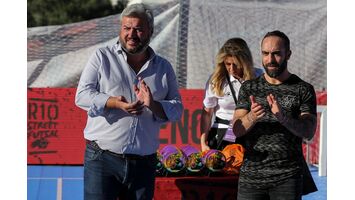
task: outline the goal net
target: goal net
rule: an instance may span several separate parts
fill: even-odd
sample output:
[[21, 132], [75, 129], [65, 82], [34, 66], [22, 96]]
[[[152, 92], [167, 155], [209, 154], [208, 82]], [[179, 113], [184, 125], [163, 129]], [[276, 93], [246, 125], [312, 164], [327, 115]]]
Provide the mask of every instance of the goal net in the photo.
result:
[[[150, 44], [156, 52], [169, 60], [173, 65], [181, 88], [194, 89], [204, 88], [205, 83], [213, 70], [216, 53], [221, 46], [229, 37], [240, 37], [246, 40], [252, 52], [255, 66], [261, 68], [260, 51], [260, 41], [266, 32], [278, 29], [286, 33], [290, 37], [292, 54], [289, 63], [289, 70], [314, 85], [316, 90], [326, 89], [327, 39], [327, 17], [325, 0], [302, 0], [298, 1], [284, 0], [206, 0], [202, 1], [192, 0], [142, 0], [153, 8], [155, 19], [155, 31]], [[80, 75], [91, 53], [97, 48], [117, 41], [120, 22], [119, 14], [82, 22], [58, 26], [28, 28], [28, 72], [27, 79], [28, 87], [76, 87]]]

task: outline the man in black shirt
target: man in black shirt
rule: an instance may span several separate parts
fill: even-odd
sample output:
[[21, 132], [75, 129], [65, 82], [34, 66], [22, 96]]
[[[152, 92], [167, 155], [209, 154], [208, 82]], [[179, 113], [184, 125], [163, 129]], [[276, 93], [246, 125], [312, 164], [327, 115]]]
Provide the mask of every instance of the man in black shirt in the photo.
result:
[[287, 62], [291, 55], [290, 42], [288, 38], [283, 32], [277, 31], [266, 33], [261, 43], [262, 63], [266, 73], [254, 80], [245, 81], [241, 87], [239, 94], [237, 107], [234, 114], [233, 125], [233, 130], [237, 137], [242, 137], [244, 141], [244, 146], [246, 150], [238, 184], [238, 200], [252, 200], [277, 199], [290, 200], [301, 199], [302, 191], [304, 170], [309, 170], [305, 164], [302, 149], [302, 138], [311, 139], [314, 135], [317, 123], [316, 118], [316, 96], [313, 86], [288, 71], [287, 66]]

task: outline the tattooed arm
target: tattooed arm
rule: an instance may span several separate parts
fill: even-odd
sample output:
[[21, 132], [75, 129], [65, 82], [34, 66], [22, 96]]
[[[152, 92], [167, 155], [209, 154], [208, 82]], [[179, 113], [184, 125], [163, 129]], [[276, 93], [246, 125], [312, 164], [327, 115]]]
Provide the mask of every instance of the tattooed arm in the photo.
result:
[[238, 109], [234, 111], [233, 122], [233, 131], [236, 136], [236, 137], [240, 137], [246, 134], [250, 128], [251, 129], [254, 126], [257, 121], [265, 115], [265, 111], [261, 105], [255, 101], [255, 97], [253, 96], [248, 97], [250, 98], [251, 106], [250, 111], [243, 109]]
[[315, 133], [317, 123], [316, 116], [312, 114], [308, 113], [301, 113], [298, 119], [287, 117], [285, 115], [277, 117], [282, 125], [284, 126], [297, 136], [306, 138], [308, 140], [312, 139]]
[[315, 133], [316, 128], [317, 124], [317, 120], [315, 115], [307, 112], [304, 112], [300, 114], [298, 119], [292, 118], [285, 115], [282, 111], [274, 95], [271, 94], [267, 96], [267, 100], [270, 106], [272, 112], [283, 126], [284, 126], [289, 130], [295, 135], [299, 137], [305, 138], [309, 140], [312, 139]]

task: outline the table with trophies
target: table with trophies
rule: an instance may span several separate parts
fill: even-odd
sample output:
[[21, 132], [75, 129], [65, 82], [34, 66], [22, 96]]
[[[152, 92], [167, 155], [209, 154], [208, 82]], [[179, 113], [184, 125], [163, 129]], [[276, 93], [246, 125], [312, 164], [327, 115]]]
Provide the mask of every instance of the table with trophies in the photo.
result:
[[170, 199], [168, 200], [181, 199], [236, 199], [237, 191], [238, 174], [244, 151], [241, 146], [234, 146], [228, 150], [219, 151], [217, 150], [210, 150], [202, 152], [191, 146], [186, 146], [179, 148], [173, 145], [168, 145], [157, 151], [157, 159], [158, 161], [156, 169], [157, 178], [155, 184], [155, 192], [154, 199]]

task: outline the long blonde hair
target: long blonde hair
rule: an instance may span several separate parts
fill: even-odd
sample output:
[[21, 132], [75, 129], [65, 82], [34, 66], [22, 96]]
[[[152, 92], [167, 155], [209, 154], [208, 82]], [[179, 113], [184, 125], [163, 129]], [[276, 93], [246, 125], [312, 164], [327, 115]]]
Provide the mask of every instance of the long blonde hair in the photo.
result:
[[254, 73], [253, 60], [250, 50], [247, 44], [243, 39], [239, 38], [232, 38], [228, 39], [220, 49], [216, 57], [216, 61], [215, 68], [210, 80], [210, 83], [212, 87], [212, 91], [219, 96], [223, 96], [223, 84], [225, 80], [226, 82], [226, 77], [229, 77], [228, 72], [224, 64], [224, 60], [228, 57], [232, 57], [237, 60], [240, 64], [243, 70], [243, 77], [240, 77], [244, 80], [249, 80], [255, 77]]

